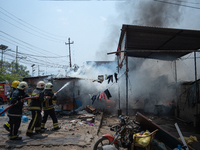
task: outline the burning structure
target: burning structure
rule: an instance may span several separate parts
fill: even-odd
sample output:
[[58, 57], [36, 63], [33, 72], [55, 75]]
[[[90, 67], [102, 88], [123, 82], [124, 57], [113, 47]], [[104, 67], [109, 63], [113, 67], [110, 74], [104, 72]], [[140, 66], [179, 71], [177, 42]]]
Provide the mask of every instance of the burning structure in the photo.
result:
[[[130, 25], [123, 25], [122, 27], [118, 45], [117, 52], [107, 53], [110, 54], [116, 54], [118, 59], [118, 67], [125, 71], [126, 75], [124, 79], [126, 81], [123, 85], [126, 90], [125, 97], [121, 102], [125, 101], [126, 115], [128, 114], [129, 109], [134, 100], [130, 101], [130, 93], [134, 93], [133, 99], [142, 98], [147, 107], [148, 105], [148, 110], [154, 110], [156, 105], [160, 105], [169, 103], [174, 98], [176, 109], [176, 114], [178, 117], [182, 115], [180, 113], [186, 113], [186, 111], [180, 112], [179, 97], [178, 89], [180, 84], [177, 78], [177, 60], [183, 56], [193, 52], [194, 54], [194, 60], [195, 72], [196, 72], [196, 52], [198, 52], [200, 45], [199, 41], [200, 39], [200, 31], [166, 28], [153, 27]], [[196, 109], [191, 110], [194, 112], [195, 116], [189, 116], [197, 120], [196, 116], [200, 115], [198, 109], [199, 93], [199, 89], [197, 85], [195, 95], [196, 93], [195, 105]], [[158, 69], [156, 72], [148, 71], [157, 65]], [[167, 66], [172, 65], [173, 62], [174, 70], [171, 69], [169, 73]], [[136, 86], [132, 86], [132, 90], [129, 89], [132, 83]], [[195, 83], [197, 80], [197, 74], [195, 73]], [[168, 65], [164, 66], [164, 62]], [[131, 79], [133, 82], [128, 81]]]
[[[68, 77], [54, 77], [50, 76], [40, 77], [24, 78], [24, 81], [28, 81], [26, 82], [30, 85], [29, 92], [30, 96], [32, 91], [35, 88], [38, 81], [42, 80], [46, 83], [49, 82], [53, 83], [53, 90], [55, 94], [57, 91], [57, 105], [60, 107], [57, 107], [59, 112], [68, 114], [70, 113], [81, 106], [84, 110], [86, 106], [90, 105], [94, 107], [98, 109], [96, 110], [101, 110], [105, 109], [105, 111], [112, 112], [116, 112], [112, 110], [115, 109], [116, 104], [115, 100], [117, 100], [115, 93], [115, 88], [109, 88], [108, 80], [106, 78], [106, 74], [108, 74], [108, 76], [112, 73], [115, 68], [111, 69], [114, 64], [116, 67], [116, 62], [110, 61], [98, 61], [96, 62], [87, 62], [87, 64], [75, 72], [70, 72]], [[104, 92], [109, 90], [111, 92], [112, 98], [102, 97], [104, 98], [99, 99], [99, 96], [97, 99], [97, 95]], [[99, 82], [100, 81], [98, 77], [100, 74], [103, 78], [104, 79]], [[114, 76], [110, 82], [111, 87], [111, 82], [113, 85]], [[96, 96], [96, 100], [92, 99], [92, 98], [95, 94]]]

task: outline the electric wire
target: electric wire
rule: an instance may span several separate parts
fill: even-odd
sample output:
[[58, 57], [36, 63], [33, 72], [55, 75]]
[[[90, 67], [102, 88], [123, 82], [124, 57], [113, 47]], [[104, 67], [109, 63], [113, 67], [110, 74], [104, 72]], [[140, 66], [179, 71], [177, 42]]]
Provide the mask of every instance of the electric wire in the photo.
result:
[[67, 38], [65, 36], [61, 36], [50, 33], [40, 29], [32, 25], [17, 17], [6, 10], [1, 7], [0, 8], [1, 9], [7, 13], [15, 18], [17, 18], [19, 21], [24, 23], [36, 29], [45, 33], [53, 36], [58, 37]]
[[[28, 49], [24, 49], [27, 51], [31, 51], [35, 53], [37, 50], [35, 50], [31, 47], [24, 46], [27, 48], [29, 49], [27, 50]], [[11, 39], [8, 40], [15, 42], [13, 43], [17, 43], [17, 46], [18, 45], [22, 45], [20, 43], [15, 41]], [[41, 52], [42, 51], [38, 51], [39, 54], [40, 52], [39, 56], [40, 54], [41, 56], [41, 53], [44, 54], [46, 54]], [[58, 56], [58, 58], [61, 58], [63, 56]], [[62, 64], [63, 62], [65, 60], [62, 60]], [[22, 47], [22, 50], [23, 48], [24, 44]], [[4, 37], [6, 36], [1, 36]], [[6, 39], [1, 39], [4, 40]], [[12, 44], [15, 45], [16, 45], [16, 44]], [[10, 42], [9, 41], [9, 43], [10, 43]], [[26, 44], [26, 43], [25, 42], [25, 44]], [[49, 56], [49, 58], [50, 58], [50, 57]], [[47, 59], [48, 59], [48, 58], [47, 57]]]
[[[55, 42], [60, 42], [60, 40], [55, 40], [49, 39], [45, 37], [41, 37], [41, 36], [35, 34], [23, 29], [7, 21], [1, 18], [0, 19], [9, 24], [23, 31], [35, 36], [40, 38], [45, 39], [49, 41], [49, 40]], [[63, 42], [64, 44], [64, 41]]]
[[154, 1], [168, 4], [176, 5], [190, 8], [196, 9], [200, 9], [200, 7], [189, 6], [187, 5], [181, 4], [170, 2], [163, 1], [159, 0], [154, 0]]
[[[30, 50], [24, 49], [28, 51], [33, 51], [35, 54], [35, 50], [34, 50], [30, 47], [26, 47]], [[16, 42], [18, 45], [22, 45], [17, 42], [10, 39], [10, 41]], [[57, 57], [59, 58], [63, 57], [61, 56]], [[29, 56], [31, 55], [29, 54], [28, 54]], [[12, 44], [15, 45], [17, 44]], [[41, 53], [42, 53], [42, 52], [38, 52]], [[19, 51], [18, 53], [20, 53]], [[47, 55], [46, 57], [48, 57]], [[41, 61], [43, 61], [42, 59]], [[3, 40], [4, 40], [4, 39], [3, 38]], [[10, 42], [9, 41], [9, 43], [10, 43]], [[22, 49], [23, 49], [23, 48], [22, 47]], [[12, 50], [11, 49], [11, 51], [12, 51]], [[14, 52], [14, 51], [13, 50], [13, 52]], [[43, 53], [43, 54], [44, 54], [45, 53]], [[36, 56], [37, 56], [37, 55], [36, 54]], [[49, 58], [50, 58], [50, 57], [49, 56]], [[63, 61], [62, 62], [63, 64]]]
[[0, 32], [4, 34], [17, 40], [28, 45], [36, 48], [47, 52], [50, 53], [54, 54], [55, 55], [59, 56], [59, 55], [48, 51], [44, 49], [42, 49], [33, 45], [30, 44], [26, 42], [16, 38], [0, 30]]

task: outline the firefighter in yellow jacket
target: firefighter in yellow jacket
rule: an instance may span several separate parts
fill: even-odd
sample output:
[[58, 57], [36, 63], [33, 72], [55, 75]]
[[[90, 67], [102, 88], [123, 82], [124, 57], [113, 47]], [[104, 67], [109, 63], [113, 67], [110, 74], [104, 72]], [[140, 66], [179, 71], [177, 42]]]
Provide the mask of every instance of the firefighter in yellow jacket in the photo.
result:
[[[39, 81], [37, 84], [37, 85], [36, 89], [33, 90], [32, 95], [33, 96], [39, 96], [38, 99], [32, 99], [30, 104], [29, 109], [32, 113], [32, 119], [29, 124], [26, 134], [27, 136], [31, 136], [35, 134], [44, 132], [44, 130], [41, 130], [41, 116], [42, 104], [44, 100], [44, 93], [43, 91], [45, 86], [45, 82], [43, 81]], [[33, 133], [33, 131], [35, 128], [35, 133]]]
[[[10, 105], [10, 101], [13, 93], [16, 89], [20, 82], [15, 80], [16, 81], [13, 81], [11, 85], [12, 89], [10, 94], [9, 103]], [[4, 124], [3, 127], [9, 132], [10, 132], [10, 120]]]
[[52, 83], [47, 83], [45, 86], [44, 95], [44, 99], [43, 106], [44, 116], [42, 118], [41, 129], [45, 129], [45, 124], [47, 120], [48, 116], [50, 116], [53, 122], [53, 126], [54, 130], [57, 130], [61, 128], [58, 126], [58, 122], [55, 112], [53, 103], [54, 102], [52, 101], [57, 99], [56, 94], [55, 96], [52, 90], [53, 86]]
[[10, 127], [10, 132], [9, 137], [10, 135], [10, 140], [20, 140], [23, 138], [18, 136], [18, 130], [20, 126], [21, 123], [22, 111], [23, 106], [24, 102], [22, 100], [23, 98], [28, 97], [30, 96], [26, 93], [26, 89], [28, 88], [28, 84], [24, 81], [20, 82], [18, 86], [17, 85], [17, 89], [13, 92], [10, 102], [11, 101], [10, 103], [15, 105], [10, 108], [9, 107], [8, 114], [10, 120], [10, 124], [11, 128]]

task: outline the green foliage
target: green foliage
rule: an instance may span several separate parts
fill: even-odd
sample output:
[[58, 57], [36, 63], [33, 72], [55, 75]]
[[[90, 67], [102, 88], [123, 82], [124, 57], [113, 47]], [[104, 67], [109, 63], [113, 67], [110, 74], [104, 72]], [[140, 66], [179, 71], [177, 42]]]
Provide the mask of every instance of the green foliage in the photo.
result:
[[14, 62], [8, 63], [10, 62], [3, 62], [3, 64], [0, 68], [0, 82], [3, 82], [7, 80], [7, 81], [11, 83], [12, 81], [16, 80], [23, 81], [21, 80], [25, 77], [30, 77], [29, 72], [30, 71], [26, 71], [27, 67], [22, 65], [19, 65], [17, 62], [17, 64]]

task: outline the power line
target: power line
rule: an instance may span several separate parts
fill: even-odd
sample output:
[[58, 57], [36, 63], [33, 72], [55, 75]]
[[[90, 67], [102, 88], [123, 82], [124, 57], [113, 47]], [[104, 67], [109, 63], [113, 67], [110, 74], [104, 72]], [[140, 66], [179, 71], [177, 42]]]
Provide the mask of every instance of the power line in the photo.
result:
[[[67, 66], [66, 65], [62, 65], [54, 63], [48, 62], [48, 64], [47, 64], [43, 61], [38, 59], [34, 58], [36, 61], [32, 61], [34, 60], [29, 58], [23, 59], [23, 62], [20, 62], [22, 61], [19, 62], [27, 65], [27, 63], [31, 65], [34, 64], [32, 63], [38, 64], [45, 67], [56, 68], [67, 68]], [[6, 55], [14, 58], [15, 61], [15, 57], [12, 55], [10, 55], [6, 53], [3, 55]], [[21, 56], [18, 56], [19, 59]], [[39, 60], [40, 61], [38, 61], [36, 60]]]
[[[19, 52], [17, 53], [29, 56], [43, 57], [52, 58], [56, 58], [67, 57], [69, 56], [62, 56], [54, 57], [45, 55], [41, 56], [40, 54], [40, 56], [26, 53]], [[11, 52], [15, 52], [16, 51], [10, 50]]]
[[[61, 57], [68, 57], [68, 56], [58, 56], [58, 57], [52, 57], [52, 56], [40, 56], [40, 55], [32, 55], [32, 54], [21, 53], [21, 52], [18, 52], [19, 54], [22, 54], [27, 56], [33, 56], [33, 57], [35, 56], [36, 57], [38, 58], [38, 57], [42, 57], [43, 58], [43, 57], [46, 57], [48, 59], [54, 58], [55, 59], [55, 58], [59, 58], [59, 60], [63, 61], [61, 63], [63, 63], [65, 61], [60, 59]], [[30, 48], [28, 46], [29, 50], [23, 48], [23, 46], [19, 48], [26, 50], [26, 51], [29, 51], [29, 50], [31, 51], [32, 48]], [[16, 44], [14, 44], [10, 42], [5, 40], [5, 39], [2, 39], [3, 40], [16, 46]], [[14, 50], [11, 50], [11, 49], [9, 50], [10, 52], [16, 53]], [[34, 53], [36, 52], [33, 49]], [[21, 44], [17, 44], [17, 45], [21, 45]], [[39, 60], [43, 62], [43, 60]], [[0, 38], [1, 39], [1, 38]], [[41, 53], [41, 52], [40, 53]], [[34, 58], [35, 59], [35, 58]]]
[[197, 9], [200, 9], [199, 7], [190, 6], [182, 4], [175, 3], [171, 2], [162, 1], [158, 0], [154, 0], [154, 1], [159, 2], [170, 4], [175, 5], [186, 7]]
[[200, 4], [200, 3], [196, 2], [191, 2], [185, 1], [177, 0], [177, 2], [180, 2], [193, 4]]
[[[50, 35], [58, 37], [66, 38], [66, 37], [53, 34], [40, 29], [30, 24], [19, 18], [7, 11], [1, 7], [0, 8], [0, 9], [4, 10], [6, 12], [10, 15], [13, 16], [13, 17], [18, 19], [19, 21], [29, 25], [30, 26], [38, 30]], [[5, 13], [4, 14], [5, 16]]]
[[[52, 52], [50, 52], [48, 51], [35, 46], [30, 44], [26, 42], [16, 38], [0, 30], [0, 32], [4, 34], [17, 40], [28, 45], [36, 48], [47, 52], [50, 53]], [[51, 54], [53, 54], [58, 56], [60, 56], [54, 53]]]
[[2, 20], [8, 23], [9, 24], [10, 24], [16, 27], [17, 28], [19, 28], [21, 30], [33, 35], [40, 38], [53, 41], [54, 42], [58, 42], [59, 41], [60, 43], [60, 40], [55, 40], [57, 41], [54, 40], [45, 38], [32, 33], [21, 28], [9, 22], [4, 19], [0, 18]]

